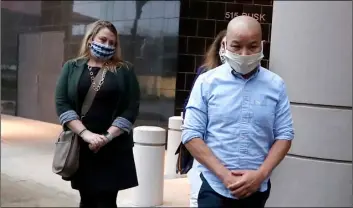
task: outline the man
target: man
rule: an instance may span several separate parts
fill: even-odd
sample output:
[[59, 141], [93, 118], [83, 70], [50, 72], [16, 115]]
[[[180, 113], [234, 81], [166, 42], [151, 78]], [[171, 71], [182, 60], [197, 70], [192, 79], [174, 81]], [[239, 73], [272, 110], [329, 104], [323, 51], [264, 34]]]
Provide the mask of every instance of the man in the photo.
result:
[[279, 76], [260, 66], [260, 62], [263, 57], [262, 47], [261, 26], [255, 19], [247, 16], [239, 16], [230, 21], [227, 28], [226, 43], [226, 63], [201, 75], [196, 81], [190, 96], [186, 109], [182, 135], [182, 141], [190, 152], [200, 164], [201, 178], [203, 182], [198, 197], [199, 207], [264, 207], [270, 192], [270, 186], [269, 178], [272, 171], [282, 160], [290, 148], [294, 134], [289, 102], [284, 82]]

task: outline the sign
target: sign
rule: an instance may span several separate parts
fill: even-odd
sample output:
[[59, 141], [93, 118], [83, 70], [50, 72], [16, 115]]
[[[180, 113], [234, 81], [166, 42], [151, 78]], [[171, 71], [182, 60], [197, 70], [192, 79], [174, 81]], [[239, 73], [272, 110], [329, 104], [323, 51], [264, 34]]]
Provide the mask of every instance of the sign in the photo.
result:
[[258, 21], [261, 22], [265, 22], [266, 20], [266, 14], [256, 13], [247, 13], [231, 12], [225, 12], [225, 18], [228, 20], [230, 20], [238, 16], [239, 16], [243, 15], [252, 17]]

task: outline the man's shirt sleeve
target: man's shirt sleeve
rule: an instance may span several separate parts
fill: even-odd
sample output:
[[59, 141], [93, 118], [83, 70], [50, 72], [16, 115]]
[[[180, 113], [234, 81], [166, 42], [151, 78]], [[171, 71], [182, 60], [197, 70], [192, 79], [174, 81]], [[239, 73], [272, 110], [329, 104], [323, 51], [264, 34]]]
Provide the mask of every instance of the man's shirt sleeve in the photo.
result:
[[276, 140], [292, 140], [294, 137], [294, 133], [292, 116], [291, 113], [290, 104], [286, 90], [286, 87], [284, 82], [283, 81], [281, 88], [279, 98], [279, 100], [276, 106], [275, 118], [274, 131], [274, 135]]
[[184, 144], [188, 142], [194, 138], [199, 138], [204, 139], [204, 135], [206, 131], [207, 121], [207, 95], [204, 78], [203, 73], [196, 81], [192, 89], [188, 103], [185, 109], [185, 115], [184, 122], [182, 126], [182, 143]]
[[[205, 70], [203, 67], [199, 67], [201, 68], [198, 68], [197, 73], [195, 77], [193, 83], [193, 87], [197, 79]], [[190, 94], [186, 100], [185, 100], [183, 108], [183, 119], [185, 119], [185, 113], [187, 104], [190, 97]], [[193, 88], [192, 86], [191, 90]]]

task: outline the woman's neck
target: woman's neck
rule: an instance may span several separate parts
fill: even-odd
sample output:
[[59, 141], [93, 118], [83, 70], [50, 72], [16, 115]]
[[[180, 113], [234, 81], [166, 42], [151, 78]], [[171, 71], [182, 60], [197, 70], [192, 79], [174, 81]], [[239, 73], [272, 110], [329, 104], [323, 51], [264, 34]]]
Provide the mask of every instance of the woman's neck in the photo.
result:
[[95, 67], [102, 67], [104, 63], [104, 61], [99, 60], [95, 58], [90, 58], [87, 64], [90, 66]]

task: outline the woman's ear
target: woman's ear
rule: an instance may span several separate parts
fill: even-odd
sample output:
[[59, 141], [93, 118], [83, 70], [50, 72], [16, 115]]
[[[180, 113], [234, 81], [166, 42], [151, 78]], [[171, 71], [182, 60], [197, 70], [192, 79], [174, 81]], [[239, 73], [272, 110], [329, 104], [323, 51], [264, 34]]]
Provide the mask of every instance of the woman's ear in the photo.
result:
[[225, 47], [226, 45], [226, 37], [227, 36], [223, 37], [222, 41], [222, 45], [223, 43]]
[[227, 47], [226, 46], [226, 40], [224, 38], [224, 42], [223, 40], [221, 46], [225, 51]]
[[91, 47], [92, 41], [93, 43], [93, 39], [94, 38], [90, 37], [87, 42], [87, 46], [90, 47]]

